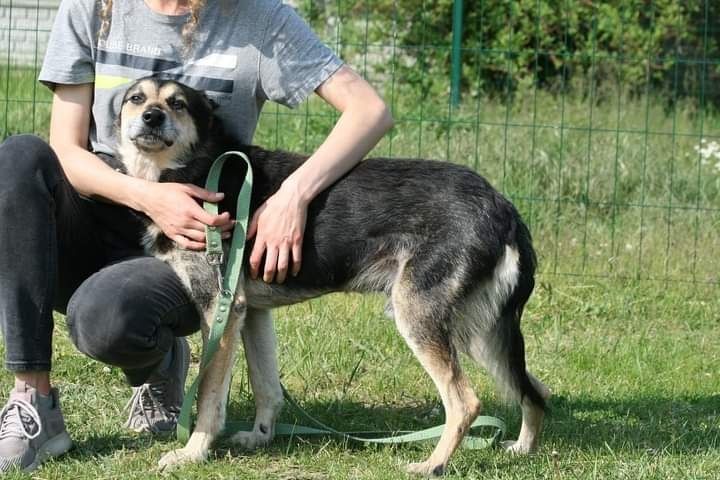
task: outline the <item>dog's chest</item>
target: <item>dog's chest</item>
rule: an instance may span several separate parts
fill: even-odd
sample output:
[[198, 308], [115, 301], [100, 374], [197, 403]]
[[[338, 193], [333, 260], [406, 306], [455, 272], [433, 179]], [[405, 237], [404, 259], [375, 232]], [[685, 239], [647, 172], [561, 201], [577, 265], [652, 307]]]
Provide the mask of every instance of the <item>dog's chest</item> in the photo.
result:
[[163, 170], [178, 168], [178, 164], [174, 159], [163, 153], [154, 154], [152, 157], [132, 147], [130, 148], [119, 148], [120, 157], [127, 170], [127, 174], [134, 177], [154, 182], [158, 181]]

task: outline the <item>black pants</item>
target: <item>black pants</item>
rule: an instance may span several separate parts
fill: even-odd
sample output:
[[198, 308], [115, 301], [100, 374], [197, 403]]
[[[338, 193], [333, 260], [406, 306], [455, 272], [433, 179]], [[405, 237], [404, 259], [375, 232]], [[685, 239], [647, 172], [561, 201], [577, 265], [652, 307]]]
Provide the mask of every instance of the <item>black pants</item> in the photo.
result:
[[43, 140], [28, 134], [8, 138], [0, 147], [0, 319], [5, 345], [5, 365], [11, 371], [49, 371], [51, 367], [53, 310], [65, 313], [72, 340], [80, 351], [99, 361], [121, 367], [132, 385], [142, 384], [162, 360], [171, 347], [176, 336], [185, 336], [199, 329], [199, 317], [179, 279], [168, 265], [154, 258], [143, 256], [139, 241], [142, 224], [138, 216], [128, 208], [87, 199], [77, 193], [66, 178], [55, 154]]

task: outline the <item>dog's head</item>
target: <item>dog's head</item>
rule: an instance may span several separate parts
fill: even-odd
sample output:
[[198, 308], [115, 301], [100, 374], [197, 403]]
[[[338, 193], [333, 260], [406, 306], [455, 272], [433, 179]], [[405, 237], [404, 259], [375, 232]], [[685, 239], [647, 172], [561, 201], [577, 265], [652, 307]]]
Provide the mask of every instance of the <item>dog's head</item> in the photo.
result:
[[[158, 161], [175, 161], [192, 151], [194, 147], [206, 139], [212, 124], [214, 105], [205, 94], [175, 81], [156, 77], [146, 77], [136, 81], [128, 88], [122, 100], [120, 115], [117, 120], [119, 151], [124, 157], [131, 153], [138, 153], [144, 157]], [[157, 165], [158, 169], [173, 168], [169, 165]]]

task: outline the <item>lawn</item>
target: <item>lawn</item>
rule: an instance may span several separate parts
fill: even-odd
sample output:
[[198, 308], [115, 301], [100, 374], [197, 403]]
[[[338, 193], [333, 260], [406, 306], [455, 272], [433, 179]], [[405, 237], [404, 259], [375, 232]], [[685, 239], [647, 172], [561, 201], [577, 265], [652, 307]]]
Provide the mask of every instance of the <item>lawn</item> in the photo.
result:
[[[526, 458], [511, 457], [499, 450], [458, 452], [451, 464], [448, 478], [599, 478], [712, 479], [720, 472], [720, 377], [719, 373], [720, 307], [716, 287], [689, 288], [673, 284], [667, 289], [645, 282], [589, 281], [543, 276], [524, 318], [529, 367], [554, 390], [540, 453]], [[442, 409], [433, 386], [382, 312], [381, 298], [337, 295], [276, 312], [283, 381], [312, 414], [342, 429], [399, 429], [429, 427], [443, 422]], [[58, 319], [54, 377], [63, 394], [64, 412], [76, 447], [62, 458], [47, 464], [35, 474], [36, 478], [64, 479], [87, 478], [117, 479], [162, 477], [154, 469], [159, 456], [180, 444], [123, 430], [123, 404], [130, 394], [120, 372], [78, 355], [68, 339], [62, 317]], [[279, 479], [406, 478], [401, 464], [428, 456], [432, 445], [393, 447], [365, 447], [329, 440], [277, 439], [268, 450], [247, 454], [222, 441], [207, 463], [179, 470], [174, 478], [275, 478]], [[497, 398], [485, 373], [468, 364], [477, 391], [485, 406], [485, 412], [506, 419], [512, 436], [519, 432], [519, 412]], [[253, 404], [241, 360], [233, 380], [229, 415], [236, 419], [250, 419]], [[11, 377], [4, 372], [0, 383], [6, 391], [11, 385]], [[294, 421], [286, 411], [283, 420]]]
[[[466, 101], [459, 110], [419, 101], [406, 91], [386, 92], [395, 110], [396, 128], [374, 151], [380, 155], [433, 157], [466, 164], [480, 171], [512, 198], [532, 228], [540, 260], [539, 282], [523, 320], [530, 369], [553, 390], [542, 447], [536, 455], [517, 459], [498, 450], [458, 452], [451, 463], [448, 478], [720, 479], [720, 299], [718, 287], [720, 266], [720, 171], [694, 148], [720, 135], [720, 119], [682, 103], [669, 112], [658, 99], [608, 96], [604, 102], [539, 94], [510, 106], [488, 99]], [[383, 298], [336, 295], [276, 311], [283, 381], [312, 414], [340, 429], [399, 429], [429, 427], [443, 422], [443, 413], [435, 389], [382, 311]], [[157, 459], [179, 443], [125, 431], [123, 406], [130, 393], [119, 372], [77, 354], [67, 336], [63, 317], [57, 317], [54, 378], [61, 391], [66, 419], [76, 447], [64, 457], [47, 464], [33, 476], [51, 479], [116, 479], [162, 477], [154, 470]], [[222, 441], [207, 463], [182, 469], [168, 478], [272, 478], [283, 479], [406, 478], [401, 464], [426, 457], [433, 446], [365, 447], [331, 440], [297, 440], [278, 439], [266, 450], [247, 454]], [[260, 144], [302, 151], [312, 151], [332, 123], [333, 115], [314, 100], [294, 111], [267, 107], [255, 140]], [[33, 71], [14, 71], [0, 76], [0, 126], [5, 134], [32, 131], [47, 135], [48, 92], [32, 83]], [[486, 414], [504, 417], [513, 436], [519, 431], [519, 411], [498, 399], [485, 373], [467, 364]], [[230, 417], [249, 420], [253, 406], [242, 359], [236, 369], [230, 401]], [[0, 391], [10, 390], [11, 377], [4, 371], [0, 376]], [[200, 351], [196, 337], [193, 342], [196, 361]], [[294, 420], [286, 411], [282, 420]]]

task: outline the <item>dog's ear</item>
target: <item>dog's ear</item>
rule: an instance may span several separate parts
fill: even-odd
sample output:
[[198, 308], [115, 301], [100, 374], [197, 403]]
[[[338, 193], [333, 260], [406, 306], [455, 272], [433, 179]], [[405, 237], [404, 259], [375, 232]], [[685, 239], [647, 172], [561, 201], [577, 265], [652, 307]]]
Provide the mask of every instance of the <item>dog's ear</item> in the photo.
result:
[[121, 109], [112, 124], [114, 130], [116, 134], [119, 134], [121, 127], [121, 121], [122, 111]]
[[208, 130], [212, 130], [215, 126], [215, 116], [214, 112], [218, 109], [220, 105], [214, 100], [205, 92], [200, 92], [201, 97], [205, 103], [209, 108], [210, 113], [208, 117]]
[[213, 100], [212, 100], [206, 92], [192, 88], [192, 87], [179, 83], [180, 86], [184, 92], [190, 103], [196, 109], [211, 112], [215, 111], [220, 106]]
[[[120, 98], [119, 103], [117, 109], [117, 115], [116, 115], [112, 125], [116, 135], [120, 134], [122, 115], [122, 110], [127, 98], [127, 94], [129, 90], [129, 88], [124, 91], [121, 97], [119, 95], [115, 98]], [[133, 83], [131, 87], [135, 84]]]
[[212, 111], [214, 111], [218, 109], [220, 105], [213, 99], [205, 93], [202, 94], [210, 106]]

